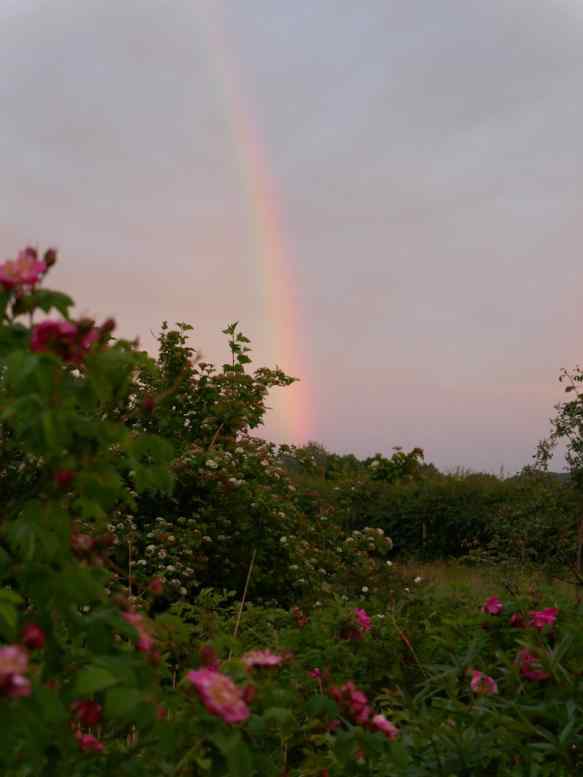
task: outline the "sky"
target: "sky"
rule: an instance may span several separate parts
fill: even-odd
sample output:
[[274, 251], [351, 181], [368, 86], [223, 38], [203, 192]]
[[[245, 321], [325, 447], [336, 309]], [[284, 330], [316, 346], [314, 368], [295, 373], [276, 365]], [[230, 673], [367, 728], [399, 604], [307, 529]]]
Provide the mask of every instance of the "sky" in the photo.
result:
[[0, 5], [0, 193], [0, 258], [11, 258], [22, 245], [57, 246], [61, 255], [50, 284], [75, 296], [78, 313], [116, 317], [119, 333], [153, 351], [161, 320], [194, 324], [193, 345], [218, 364], [228, 356], [222, 329], [236, 319], [252, 341], [257, 365], [280, 365], [302, 381], [274, 394], [263, 435], [278, 442], [319, 441], [330, 450], [364, 455], [419, 446], [437, 467], [513, 472], [530, 463], [537, 441], [547, 434], [554, 405], [563, 398], [558, 371], [582, 361], [581, 248], [583, 233], [583, 0], [363, 0], [359, 4], [332, 0], [172, 0], [4, 0]]

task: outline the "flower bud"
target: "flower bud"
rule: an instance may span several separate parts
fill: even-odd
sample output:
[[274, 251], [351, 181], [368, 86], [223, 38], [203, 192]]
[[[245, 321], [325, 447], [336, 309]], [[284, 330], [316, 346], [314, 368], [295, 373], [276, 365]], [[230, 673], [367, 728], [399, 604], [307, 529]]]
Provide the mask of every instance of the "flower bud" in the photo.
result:
[[112, 333], [116, 327], [116, 323], [114, 319], [110, 317], [110, 318], [106, 319], [104, 323], [100, 327], [102, 335], [108, 335]]
[[57, 471], [54, 475], [54, 481], [57, 486], [61, 489], [66, 490], [70, 486], [73, 481], [75, 477], [75, 472], [70, 469], [64, 468]]
[[257, 690], [255, 686], [250, 684], [248, 684], [242, 688], [242, 697], [243, 701], [247, 704], [251, 704], [256, 696]]
[[33, 650], [42, 649], [45, 642], [45, 635], [43, 630], [35, 624], [31, 623], [25, 625], [22, 632], [22, 642], [28, 649]]
[[93, 700], [78, 700], [72, 703], [72, 708], [76, 718], [83, 726], [92, 727], [96, 725], [100, 722], [102, 715], [102, 709], [101, 705]]
[[156, 403], [154, 397], [149, 396], [144, 397], [142, 405], [144, 412], [148, 413], [152, 413], [155, 409]]
[[57, 252], [54, 248], [49, 248], [45, 253], [43, 257], [43, 261], [47, 269], [55, 265], [57, 261]]

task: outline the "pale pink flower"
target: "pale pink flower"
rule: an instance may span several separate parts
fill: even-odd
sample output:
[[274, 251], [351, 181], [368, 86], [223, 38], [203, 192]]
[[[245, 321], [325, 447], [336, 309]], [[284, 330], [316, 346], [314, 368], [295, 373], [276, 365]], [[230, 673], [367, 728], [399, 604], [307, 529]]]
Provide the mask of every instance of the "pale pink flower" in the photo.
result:
[[473, 670], [470, 685], [472, 691], [477, 694], [482, 695], [493, 695], [498, 693], [498, 689], [497, 684], [493, 678], [477, 670]]
[[393, 741], [399, 737], [399, 729], [382, 714], [377, 714], [372, 717], [371, 722], [371, 727], [383, 733], [389, 740]]
[[28, 655], [23, 647], [19, 645], [9, 645], [0, 648], [0, 694], [13, 698], [31, 695], [31, 685], [29, 680], [24, 675], [28, 669]]
[[529, 625], [534, 628], [541, 630], [547, 625], [551, 626], [555, 624], [559, 610], [556, 608], [546, 608], [540, 611], [536, 611], [529, 613], [530, 618], [529, 621]]
[[7, 289], [18, 287], [33, 287], [40, 279], [47, 269], [46, 263], [38, 260], [36, 251], [30, 247], [20, 252], [16, 260], [9, 260], [0, 265], [0, 284]]
[[502, 612], [503, 608], [503, 604], [498, 597], [492, 596], [487, 599], [484, 603], [481, 609], [484, 612], [491, 615], [498, 615]]
[[249, 669], [253, 667], [274, 667], [280, 665], [283, 661], [283, 657], [275, 654], [268, 650], [256, 650], [254, 651], [250, 651], [241, 656], [241, 660], [245, 665]]
[[79, 555], [83, 555], [88, 553], [94, 549], [95, 541], [91, 536], [87, 534], [75, 532], [71, 534], [71, 547], [74, 552]]
[[201, 669], [188, 672], [187, 678], [194, 686], [202, 702], [208, 711], [221, 718], [227, 723], [234, 724], [245, 721], [250, 716], [250, 710], [245, 702], [241, 691], [230, 678], [220, 672], [207, 669]]
[[24, 649], [19, 645], [8, 645], [0, 648], [0, 683], [6, 677], [13, 674], [25, 674], [28, 668], [28, 655]]
[[356, 619], [360, 628], [363, 632], [367, 632], [371, 629], [372, 623], [372, 619], [364, 609], [360, 608], [355, 608], [354, 612]]
[[134, 627], [138, 633], [138, 638], [136, 642], [136, 648], [139, 652], [148, 653], [152, 653], [155, 646], [155, 641], [148, 631], [142, 615], [135, 612], [130, 611], [122, 613], [122, 618], [128, 623]]

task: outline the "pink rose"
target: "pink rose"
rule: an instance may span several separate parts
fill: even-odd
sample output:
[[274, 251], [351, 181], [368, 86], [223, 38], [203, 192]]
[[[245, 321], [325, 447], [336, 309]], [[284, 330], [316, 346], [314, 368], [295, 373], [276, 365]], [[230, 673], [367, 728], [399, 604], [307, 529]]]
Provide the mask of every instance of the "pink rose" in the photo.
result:
[[241, 660], [245, 665], [249, 669], [253, 667], [272, 667], [279, 666], [283, 661], [283, 657], [275, 654], [268, 650], [256, 650], [254, 651], [250, 651], [241, 656]]
[[139, 652], [148, 653], [154, 658], [156, 657], [154, 638], [150, 635], [144, 622], [143, 616], [141, 614], [131, 611], [121, 613], [124, 620], [135, 628], [138, 634], [138, 638], [136, 641], [136, 648]]
[[354, 722], [361, 724], [367, 723], [372, 713], [367, 696], [359, 689], [355, 685], [352, 681], [348, 681], [343, 685], [339, 687], [334, 687], [330, 689], [330, 694], [347, 712]]
[[493, 695], [498, 693], [498, 689], [497, 684], [493, 678], [477, 670], [473, 670], [470, 685], [472, 691], [477, 694], [482, 695]]
[[542, 630], [545, 626], [549, 625], [551, 626], [555, 624], [559, 610], [556, 608], [547, 608], [540, 611], [536, 611], [529, 613], [530, 618], [529, 621], [529, 625], [535, 629]]
[[28, 287], [33, 288], [47, 270], [47, 265], [43, 262], [38, 260], [37, 251], [32, 248], [27, 248], [19, 253], [16, 260], [9, 260], [0, 265], [0, 284], [6, 289], [11, 289], [17, 287]]
[[101, 705], [93, 700], [77, 700], [71, 705], [75, 716], [83, 726], [92, 727], [96, 725], [100, 722], [102, 715], [102, 709]]
[[0, 694], [13, 698], [31, 695], [31, 685], [29, 680], [24, 675], [28, 669], [28, 655], [25, 649], [19, 645], [9, 645], [0, 648]]
[[498, 615], [502, 612], [503, 608], [503, 604], [497, 596], [492, 596], [487, 599], [484, 603], [481, 609], [484, 612], [491, 615]]
[[373, 715], [371, 722], [371, 727], [382, 733], [391, 741], [393, 741], [399, 737], [399, 729], [382, 714]]
[[220, 672], [207, 669], [201, 669], [188, 672], [187, 678], [195, 688], [202, 702], [208, 711], [229, 724], [234, 724], [246, 721], [250, 714], [250, 710], [245, 702], [241, 691], [230, 678]]
[[77, 737], [79, 744], [80, 749], [85, 752], [90, 752], [99, 753], [103, 752], [104, 748], [104, 744], [100, 741], [94, 736], [90, 734], [82, 734]]
[[540, 660], [526, 648], [523, 648], [518, 654], [516, 661], [519, 667], [520, 674], [528, 680], [537, 681], [543, 681], [550, 678], [551, 675], [542, 669], [541, 666]]
[[43, 630], [35, 624], [30, 623], [25, 625], [22, 631], [22, 642], [28, 649], [33, 650], [40, 649], [44, 646], [45, 640], [45, 635]]
[[356, 619], [361, 631], [366, 632], [370, 631], [372, 624], [372, 619], [364, 609], [360, 608], [355, 608], [354, 612]]

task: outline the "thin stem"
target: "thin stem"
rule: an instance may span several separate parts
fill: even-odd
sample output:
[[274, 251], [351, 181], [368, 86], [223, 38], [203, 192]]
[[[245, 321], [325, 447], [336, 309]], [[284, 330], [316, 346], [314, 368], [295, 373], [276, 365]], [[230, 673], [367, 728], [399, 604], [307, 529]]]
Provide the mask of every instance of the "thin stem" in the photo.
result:
[[236, 638], [239, 630], [242, 613], [246, 599], [250, 580], [256, 556], [256, 549], [254, 549], [252, 554], [245, 584], [238, 612], [234, 630], [233, 637]]

